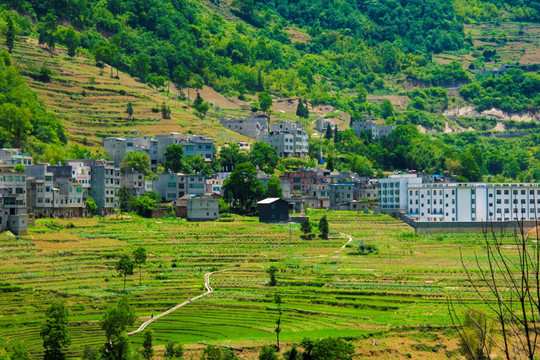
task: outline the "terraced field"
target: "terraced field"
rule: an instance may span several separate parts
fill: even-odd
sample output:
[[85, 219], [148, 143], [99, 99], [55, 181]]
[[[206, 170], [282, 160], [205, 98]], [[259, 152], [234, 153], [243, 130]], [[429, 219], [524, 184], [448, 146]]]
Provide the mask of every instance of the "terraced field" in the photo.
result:
[[[415, 352], [413, 344], [426, 343], [425, 338], [410, 335], [427, 328], [444, 336], [450, 348], [451, 327], [446, 310], [446, 295], [458, 290], [466, 297], [468, 289], [461, 269], [459, 249], [467, 263], [472, 264], [475, 251], [480, 251], [477, 235], [416, 236], [407, 225], [388, 217], [344, 212], [312, 212], [312, 221], [317, 222], [322, 214], [327, 214], [331, 229], [331, 239], [302, 239], [297, 225], [270, 225], [257, 223], [257, 219], [236, 217], [233, 222], [191, 223], [175, 219], [151, 220], [130, 217], [71, 220], [41, 220], [22, 238], [3, 235], [0, 241], [0, 271], [4, 288], [9, 284], [12, 292], [0, 292], [0, 345], [24, 343], [36, 356], [41, 350], [39, 331], [45, 309], [52, 300], [64, 299], [70, 311], [70, 330], [73, 342], [69, 350], [71, 356], [79, 355], [85, 344], [99, 346], [105, 339], [97, 323], [108, 305], [122, 295], [122, 280], [115, 272], [114, 265], [122, 252], [131, 253], [137, 246], [145, 246], [149, 255], [147, 264], [142, 270], [142, 285], [138, 286], [138, 272], [128, 279], [128, 295], [139, 316], [133, 330], [150, 317], [204, 292], [203, 275], [209, 271], [228, 269], [211, 277], [213, 293], [182, 308], [150, 325], [157, 345], [173, 340], [183, 342], [193, 353], [202, 347], [200, 343], [255, 347], [275, 341], [275, 322], [277, 315], [273, 297], [277, 292], [284, 297], [281, 340], [291, 343], [306, 337], [340, 336], [358, 339], [359, 358], [373, 356], [373, 351], [379, 351], [382, 357], [388, 356], [387, 347], [401, 356]], [[269, 265], [279, 267], [277, 287], [267, 286]], [[368, 255], [356, 255], [360, 242], [377, 246], [378, 252]], [[393, 346], [392, 336], [405, 332], [413, 337]], [[361, 341], [374, 336], [380, 340], [375, 350]], [[354, 236], [353, 242], [340, 251], [348, 239], [342, 233]], [[142, 343], [142, 334], [133, 336], [133, 343]], [[434, 338], [433, 343], [441, 343], [441, 338]]]

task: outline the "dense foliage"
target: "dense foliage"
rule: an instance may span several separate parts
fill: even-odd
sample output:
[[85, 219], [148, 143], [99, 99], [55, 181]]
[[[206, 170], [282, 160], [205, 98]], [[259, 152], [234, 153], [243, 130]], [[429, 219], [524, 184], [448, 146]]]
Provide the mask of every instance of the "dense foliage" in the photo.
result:
[[65, 144], [67, 140], [62, 123], [52, 114], [47, 112], [42, 104], [26, 84], [24, 79], [13, 65], [10, 55], [5, 51], [0, 53], [0, 147], [22, 147], [27, 151], [37, 154], [43, 154], [49, 144]]

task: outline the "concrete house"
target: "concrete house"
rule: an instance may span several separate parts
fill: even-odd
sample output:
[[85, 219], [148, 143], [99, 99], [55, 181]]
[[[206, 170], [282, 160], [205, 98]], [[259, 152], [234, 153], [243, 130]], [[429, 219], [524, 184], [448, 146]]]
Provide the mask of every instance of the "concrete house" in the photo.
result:
[[331, 209], [337, 209], [338, 205], [343, 204], [348, 204], [353, 201], [353, 193], [354, 183], [342, 183], [340, 184], [329, 184], [329, 204]]
[[26, 173], [19, 173], [7, 168], [0, 168], [0, 231], [10, 230], [14, 233], [20, 235], [25, 235], [27, 231], [28, 220], [26, 202]]
[[376, 125], [375, 120], [370, 119], [366, 120], [360, 120], [352, 122], [352, 127], [356, 135], [359, 136], [363, 132], [367, 131], [371, 131], [371, 135], [373, 140], [377, 140], [387, 136], [393, 131], [396, 127], [392, 125]]
[[230, 119], [220, 118], [220, 124], [230, 130], [236, 132], [253, 139], [259, 140], [264, 135], [268, 133], [268, 117], [265, 115], [251, 114], [251, 116], [247, 118], [234, 118]]
[[187, 199], [187, 219], [190, 221], [216, 221], [219, 217], [219, 199], [208, 196], [197, 196], [189, 195]]
[[287, 158], [295, 157], [299, 158], [303, 158], [308, 154], [309, 148], [308, 142], [309, 136], [305, 130], [298, 124], [289, 122], [282, 123], [271, 124], [271, 131], [267, 134], [262, 136], [261, 140], [274, 148], [280, 157]]
[[258, 202], [259, 218], [259, 222], [275, 222], [288, 221], [289, 217], [289, 203], [283, 199], [277, 198], [267, 198]]
[[202, 175], [173, 174], [169, 173], [170, 174], [162, 174], [158, 175], [158, 179], [153, 181], [153, 189], [159, 194], [160, 194], [165, 201], [170, 202], [180, 198], [187, 194], [205, 195], [206, 178]]

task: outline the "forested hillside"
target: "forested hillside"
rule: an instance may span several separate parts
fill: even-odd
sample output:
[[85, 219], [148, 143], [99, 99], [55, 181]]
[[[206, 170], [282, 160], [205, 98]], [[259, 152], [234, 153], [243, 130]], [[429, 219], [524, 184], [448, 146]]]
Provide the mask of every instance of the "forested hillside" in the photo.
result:
[[[257, 94], [264, 91], [276, 97], [307, 99], [311, 107], [323, 104], [348, 114], [352, 120], [371, 117], [390, 124], [401, 125], [398, 138], [393, 137], [379, 144], [345, 131], [324, 140], [322, 145], [313, 144], [312, 155], [321, 147], [325, 157], [343, 159], [337, 166], [346, 169], [388, 170], [412, 168], [429, 171], [449, 171], [471, 180], [487, 175], [510, 179], [538, 179], [537, 123], [500, 123], [494, 118], [460, 116], [451, 120], [444, 115], [448, 109], [469, 106], [480, 112], [494, 108], [511, 113], [535, 113], [540, 105], [540, 78], [537, 64], [529, 62], [523, 65], [507, 54], [506, 46], [513, 41], [524, 48], [514, 50], [514, 54], [526, 53], [533, 58], [538, 45], [539, 4], [532, 0], [446, 1], [348, 0], [338, 1], [234, 0], [230, 2], [219, 0], [77, 0], [5, 1], [0, 23], [3, 34], [8, 36], [10, 18], [15, 22], [11, 33], [36, 38], [54, 54], [54, 48], [59, 45], [65, 48], [70, 59], [77, 55], [92, 59], [97, 67], [111, 66], [111, 83], [117, 79], [114, 69], [130, 74], [157, 90], [168, 91], [172, 82], [182, 99], [184, 88], [200, 89], [207, 86], [228, 97], [240, 99], [257, 109]], [[452, 135], [428, 135], [412, 131], [408, 125], [415, 125], [422, 131], [437, 133], [468, 130], [485, 131], [496, 129], [526, 131], [523, 138], [510, 139], [486, 138], [491, 133]], [[496, 23], [519, 22], [510, 33], [481, 30], [472, 26], [489, 20]], [[495, 68], [506, 61], [517, 66], [499, 76], [485, 67]], [[398, 106], [385, 99], [397, 94], [406, 100]], [[103, 136], [107, 130], [107, 122], [98, 121]], [[38, 77], [44, 69], [31, 69], [30, 74]], [[501, 165], [502, 158], [515, 159], [507, 165]], [[214, 126], [213, 121], [199, 122], [200, 126]], [[6, 139], [3, 144], [16, 144], [16, 139]], [[185, 116], [187, 112], [176, 113], [173, 108], [174, 116]], [[61, 64], [54, 64], [57, 71], [62, 73]], [[478, 153], [495, 153], [479, 158]], [[39, 147], [34, 152], [43, 153], [46, 149]], [[477, 165], [471, 165], [471, 155]], [[84, 124], [92, 127], [92, 120]]]

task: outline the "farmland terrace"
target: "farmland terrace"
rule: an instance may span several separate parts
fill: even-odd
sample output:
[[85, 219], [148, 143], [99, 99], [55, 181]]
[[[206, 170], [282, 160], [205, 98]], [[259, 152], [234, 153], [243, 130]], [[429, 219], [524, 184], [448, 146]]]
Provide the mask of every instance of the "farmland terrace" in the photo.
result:
[[[387, 358], [390, 352], [402, 358], [406, 354], [417, 354], [431, 358], [446, 358], [445, 352], [455, 351], [457, 344], [447, 311], [446, 296], [457, 291], [466, 299], [471, 295], [461, 264], [460, 249], [465, 263], [473, 265], [475, 252], [482, 252], [478, 242], [482, 235], [455, 234], [431, 236], [417, 235], [406, 225], [385, 215], [369, 215], [350, 212], [314, 211], [310, 213], [314, 226], [323, 214], [327, 215], [331, 230], [330, 239], [302, 239], [298, 225], [272, 225], [259, 223], [255, 218], [234, 217], [232, 222], [191, 223], [177, 219], [154, 220], [128, 216], [63, 220], [39, 220], [26, 237], [15, 237], [4, 234], [0, 241], [0, 271], [3, 276], [0, 288], [0, 346], [23, 343], [37, 356], [42, 350], [39, 332], [46, 307], [54, 300], [64, 300], [69, 310], [72, 342], [68, 357], [80, 356], [85, 345], [100, 346], [106, 338], [98, 323], [106, 308], [123, 295], [123, 283], [114, 268], [119, 257], [142, 245], [148, 252], [147, 264], [142, 268], [142, 285], [139, 287], [138, 270], [128, 280], [127, 291], [130, 303], [135, 307], [138, 319], [130, 331], [134, 330], [151, 317], [204, 292], [204, 274], [211, 271], [232, 269], [212, 275], [210, 283], [214, 291], [206, 297], [191, 303], [149, 325], [154, 334], [154, 344], [163, 346], [169, 340], [185, 343], [189, 354], [197, 354], [203, 346], [200, 342], [251, 348], [244, 353], [243, 358], [256, 358], [256, 347], [276, 341], [274, 330], [277, 313], [273, 298], [276, 293], [283, 296], [282, 341], [289, 344], [303, 339], [337, 336], [355, 339], [359, 358]], [[278, 266], [277, 287], [269, 286], [267, 270], [272, 265]], [[359, 244], [375, 246], [376, 252], [360, 255]], [[131, 338], [139, 346], [142, 342], [142, 333]], [[353, 235], [353, 241], [340, 251], [348, 239], [344, 234]]]

